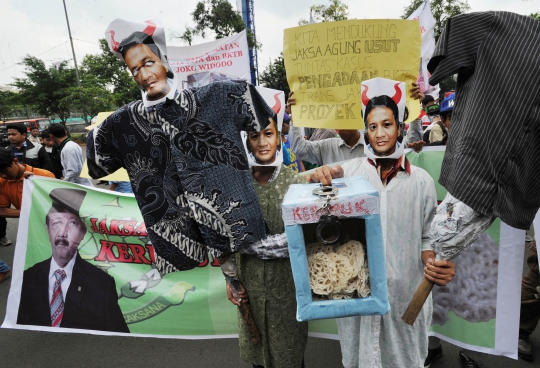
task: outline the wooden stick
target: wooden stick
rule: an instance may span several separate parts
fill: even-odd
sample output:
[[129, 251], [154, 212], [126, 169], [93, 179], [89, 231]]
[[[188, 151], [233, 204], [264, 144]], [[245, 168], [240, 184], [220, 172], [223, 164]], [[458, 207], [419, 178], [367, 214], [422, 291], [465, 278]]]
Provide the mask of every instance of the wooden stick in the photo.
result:
[[401, 319], [406, 323], [412, 326], [416, 320], [425, 302], [432, 290], [434, 283], [433, 283], [425, 278], [423, 278], [408, 307]]
[[[239, 300], [238, 295], [239, 292], [245, 292], [245, 289], [243, 285], [238, 279], [237, 275], [238, 271], [236, 263], [233, 258], [230, 262], [227, 262], [233, 253], [223, 253], [217, 257], [218, 261], [227, 281], [228, 287], [230, 286], [230, 290], [236, 300]], [[247, 329], [253, 344], [260, 345], [262, 342], [261, 336], [258, 330], [252, 315], [249, 302], [243, 303], [239, 306], [238, 306], [240, 314], [245, 323]]]
[[[249, 302], [247, 303], [242, 303], [238, 308], [243, 319], [251, 339], [254, 345], [260, 345], [262, 341], [260, 334], [251, 313]], [[235, 280], [230, 283], [233, 294], [233, 296], [240, 291], [244, 291], [245, 289], [243, 285], [239, 281]]]

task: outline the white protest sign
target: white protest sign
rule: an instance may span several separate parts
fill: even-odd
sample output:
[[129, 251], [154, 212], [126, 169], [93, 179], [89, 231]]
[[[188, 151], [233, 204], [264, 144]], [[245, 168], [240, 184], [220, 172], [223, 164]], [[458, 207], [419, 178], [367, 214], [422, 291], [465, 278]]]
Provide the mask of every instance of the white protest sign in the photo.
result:
[[167, 46], [169, 63], [180, 80], [179, 89], [196, 88], [218, 81], [237, 79], [243, 79], [250, 80], [249, 50], [245, 30], [235, 35], [198, 45], [179, 47]]

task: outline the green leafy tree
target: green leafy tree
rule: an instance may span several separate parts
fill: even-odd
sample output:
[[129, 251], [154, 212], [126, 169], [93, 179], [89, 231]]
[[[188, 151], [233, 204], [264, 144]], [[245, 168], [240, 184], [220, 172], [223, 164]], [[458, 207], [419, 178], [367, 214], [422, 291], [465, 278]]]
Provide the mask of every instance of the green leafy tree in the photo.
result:
[[283, 56], [282, 54], [268, 65], [265, 69], [261, 74], [259, 79], [261, 85], [265, 87], [285, 91], [285, 99], [288, 95], [290, 90], [287, 80]]
[[12, 117], [15, 109], [14, 107], [16, 103], [16, 93], [9, 91], [0, 91], [0, 120], [5, 121]]
[[33, 104], [25, 104], [24, 101], [21, 101], [21, 97], [19, 93], [11, 91], [0, 91], [0, 120], [5, 121], [9, 119], [17, 119], [28, 118], [31, 116], [36, 116], [35, 108]]
[[[201, 0], [196, 4], [195, 11], [191, 13], [193, 21], [195, 22], [195, 27], [186, 27], [184, 33], [178, 37], [186, 41], [191, 45], [194, 36], [199, 35], [204, 38], [210, 31], [214, 32], [216, 39], [227, 37], [240, 32], [246, 29], [245, 25], [242, 18], [238, 12], [233, 9], [231, 3], [226, 0]], [[262, 45], [255, 41], [254, 35], [247, 29], [247, 35], [248, 45], [250, 49], [260, 49]]]
[[531, 13], [530, 16], [540, 21], [540, 13], [536, 12], [538, 13]]
[[20, 63], [26, 67], [25, 74], [27, 78], [16, 78], [14, 86], [18, 88], [20, 101], [27, 106], [33, 106], [38, 113], [43, 116], [48, 116], [57, 115], [64, 126], [67, 119], [70, 115], [70, 108], [61, 102], [69, 93], [69, 89], [77, 85], [75, 69], [67, 67], [67, 62], [60, 63], [57, 67], [47, 68], [42, 60], [29, 55]]
[[84, 118], [87, 124], [89, 123], [88, 118], [88, 114], [95, 116], [100, 112], [113, 110], [111, 93], [104, 88], [97, 86], [88, 86], [86, 87], [73, 87], [68, 89], [68, 95], [61, 100], [61, 104], [65, 107], [73, 111], [73, 110], [86, 111]]
[[195, 29], [191, 27], [186, 27], [185, 32], [178, 36], [177, 37], [186, 41], [191, 47], [195, 33]]
[[100, 45], [101, 53], [96, 55], [86, 55], [81, 64], [81, 74], [82, 84], [84, 88], [97, 87], [105, 88], [112, 90], [112, 94], [108, 95], [114, 107], [120, 107], [132, 101], [139, 100], [141, 97], [140, 90], [127, 68], [124, 62], [116, 57], [110, 50], [105, 39], [99, 39]]
[[[310, 7], [311, 14], [313, 18], [316, 22], [323, 22], [334, 21], [347, 20], [349, 14], [348, 9], [348, 5], [344, 4], [341, 0], [330, 0], [330, 5], [326, 6], [324, 5], [314, 5]], [[308, 20], [302, 19], [297, 23], [300, 25], [305, 25], [309, 23]]]
[[[436, 23], [435, 28], [435, 40], [437, 41], [449, 18], [456, 15], [468, 12], [471, 8], [469, 5], [467, 0], [432, 0], [430, 4], [432, 13]], [[405, 7], [402, 17], [404, 19], [408, 18], [425, 0], [412, 0], [409, 6]]]

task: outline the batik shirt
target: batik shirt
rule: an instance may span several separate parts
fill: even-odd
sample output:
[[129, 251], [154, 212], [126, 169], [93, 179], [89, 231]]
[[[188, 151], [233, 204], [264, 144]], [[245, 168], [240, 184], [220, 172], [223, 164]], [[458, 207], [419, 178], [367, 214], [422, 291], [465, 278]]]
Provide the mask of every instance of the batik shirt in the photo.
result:
[[233, 252], [265, 236], [265, 224], [254, 189], [240, 134], [241, 130], [265, 130], [273, 113], [253, 86], [243, 81], [214, 83], [203, 88], [179, 91], [174, 98], [147, 109], [141, 101], [131, 103], [118, 110], [88, 135], [87, 150], [89, 173], [94, 178], [103, 177], [123, 166], [128, 172], [134, 193], [156, 253], [156, 266], [163, 273], [194, 268], [207, 257], [208, 248], [222, 252]]

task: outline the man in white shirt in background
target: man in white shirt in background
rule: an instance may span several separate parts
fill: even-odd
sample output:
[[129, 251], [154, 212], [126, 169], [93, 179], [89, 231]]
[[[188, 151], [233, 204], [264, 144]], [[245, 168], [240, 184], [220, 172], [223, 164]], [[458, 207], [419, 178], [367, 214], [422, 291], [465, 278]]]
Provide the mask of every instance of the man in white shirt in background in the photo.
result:
[[91, 180], [87, 178], [81, 178], [80, 175], [84, 161], [81, 147], [77, 144], [71, 141], [68, 137], [64, 127], [60, 124], [52, 124], [48, 130], [50, 136], [58, 147], [60, 154], [61, 162], [63, 169], [63, 180], [66, 181], [83, 185], [93, 187]]

